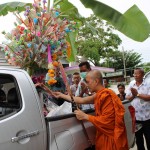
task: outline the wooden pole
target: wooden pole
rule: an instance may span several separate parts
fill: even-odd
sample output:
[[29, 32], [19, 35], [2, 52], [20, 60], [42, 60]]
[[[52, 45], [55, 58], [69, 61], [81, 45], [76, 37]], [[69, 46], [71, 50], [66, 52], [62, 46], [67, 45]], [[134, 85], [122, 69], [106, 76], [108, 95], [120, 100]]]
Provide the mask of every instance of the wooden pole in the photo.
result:
[[124, 69], [124, 73], [125, 83], [127, 83], [126, 68], [126, 62], [124, 52], [124, 47], [122, 45], [122, 49], [123, 61]]

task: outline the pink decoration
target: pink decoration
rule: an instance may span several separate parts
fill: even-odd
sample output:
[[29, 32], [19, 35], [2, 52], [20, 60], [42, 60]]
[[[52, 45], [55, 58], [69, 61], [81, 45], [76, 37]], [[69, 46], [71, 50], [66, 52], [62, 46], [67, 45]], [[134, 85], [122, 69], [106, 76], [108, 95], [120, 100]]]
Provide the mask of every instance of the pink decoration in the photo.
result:
[[60, 65], [59, 64], [61, 74], [62, 76], [62, 78], [65, 84], [66, 83], [67, 85], [68, 82], [66, 74], [64, 69], [61, 63], [59, 63]]
[[51, 63], [52, 62], [51, 51], [51, 50], [49, 43], [47, 49], [48, 47], [48, 63]]
[[[54, 70], [55, 74], [58, 66], [53, 65], [53, 61], [57, 61], [61, 58], [65, 58], [68, 57], [67, 52], [66, 54], [67, 48], [67, 43], [66, 39], [67, 37], [67, 33], [65, 29], [70, 29], [68, 30], [73, 31], [75, 28], [73, 24], [75, 22], [59, 16], [60, 11], [60, 7], [53, 8], [49, 10], [47, 10], [47, 8], [45, 4], [47, 0], [32, 0], [34, 1], [33, 8], [30, 8], [28, 5], [25, 9], [25, 16], [26, 16], [24, 20], [23, 19], [19, 13], [14, 13], [18, 22], [19, 23], [15, 23], [15, 28], [9, 33], [2, 32], [5, 36], [5, 38], [9, 39], [9, 41], [6, 45], [4, 50], [6, 58], [7, 58], [12, 65], [18, 65], [22, 68], [26, 69], [27, 68], [32, 68], [34, 69], [38, 64], [38, 67], [42, 68], [46, 68], [47, 66], [47, 61], [48, 63], [48, 69], [50, 69]], [[63, 68], [61, 65], [61, 69], [63, 74], [63, 79], [66, 84], [67, 79]], [[56, 82], [55, 78], [51, 81], [49, 81], [50, 85], [55, 84]], [[45, 7], [41, 8], [42, 4]]]
[[41, 32], [37, 32], [37, 36], [40, 37], [41, 36]]

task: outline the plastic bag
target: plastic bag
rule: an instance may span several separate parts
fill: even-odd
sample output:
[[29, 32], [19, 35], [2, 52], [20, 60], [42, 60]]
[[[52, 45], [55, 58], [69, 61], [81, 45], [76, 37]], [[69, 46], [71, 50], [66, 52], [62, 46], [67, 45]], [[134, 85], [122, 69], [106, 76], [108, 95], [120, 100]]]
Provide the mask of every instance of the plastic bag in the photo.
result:
[[46, 117], [56, 116], [61, 115], [67, 114], [72, 112], [72, 107], [71, 103], [69, 103], [65, 101], [61, 106], [58, 106], [50, 110], [50, 111]]

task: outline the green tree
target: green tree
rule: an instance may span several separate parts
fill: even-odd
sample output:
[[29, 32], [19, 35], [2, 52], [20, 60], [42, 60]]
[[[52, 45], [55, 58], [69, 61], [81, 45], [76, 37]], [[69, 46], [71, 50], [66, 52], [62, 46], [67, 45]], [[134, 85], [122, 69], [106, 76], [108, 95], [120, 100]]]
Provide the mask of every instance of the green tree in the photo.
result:
[[150, 62], [146, 62], [148, 63], [144, 63], [139, 66], [143, 68], [145, 73], [149, 72], [150, 70]]
[[[121, 40], [118, 35], [114, 34], [113, 32], [114, 28], [109, 24], [97, 17], [93, 15], [86, 19], [86, 20], [84, 25], [80, 27], [78, 37], [78, 41], [77, 39], [78, 45], [78, 54], [85, 57], [95, 65], [98, 66], [100, 65], [100, 61], [103, 59], [105, 59], [107, 63], [109, 59], [109, 55], [114, 49], [118, 49], [118, 47], [121, 43]], [[93, 28], [95, 30], [90, 30]]]
[[[133, 51], [134, 50], [131, 50], [127, 51], [127, 50], [123, 52], [123, 51], [116, 50], [111, 53], [107, 55], [109, 55], [109, 67], [115, 68], [116, 70], [123, 69], [124, 69], [124, 62], [126, 67], [127, 68], [133, 68], [141, 65], [142, 60], [141, 56], [142, 55], [138, 53]], [[100, 65], [105, 66], [106, 66], [106, 62], [105, 61]], [[123, 58], [123, 54], [124, 56], [124, 61]]]

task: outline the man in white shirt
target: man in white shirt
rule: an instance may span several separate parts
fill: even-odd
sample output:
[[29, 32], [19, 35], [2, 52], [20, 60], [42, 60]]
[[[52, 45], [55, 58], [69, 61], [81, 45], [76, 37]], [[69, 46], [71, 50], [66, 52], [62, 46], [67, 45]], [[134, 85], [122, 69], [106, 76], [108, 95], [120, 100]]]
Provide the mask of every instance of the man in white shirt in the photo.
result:
[[144, 140], [143, 135], [145, 136], [146, 141], [147, 149], [150, 150], [150, 85], [146, 83], [143, 79], [144, 75], [144, 73], [143, 69], [139, 68], [136, 68], [134, 71], [134, 76], [135, 80], [130, 82], [129, 87], [127, 91], [126, 96], [127, 99], [132, 101], [131, 103], [132, 105], [135, 109], [136, 123], [141, 124], [142, 128], [138, 130], [135, 134], [136, 135], [136, 139], [137, 149], [140, 150], [145, 150], [144, 144]]
[[[91, 68], [90, 65], [86, 60], [85, 62], [81, 62], [79, 65], [81, 80], [78, 85], [77, 92], [76, 90], [75, 96], [80, 97], [86, 97], [90, 95], [92, 94], [90, 93], [86, 83], [85, 84], [85, 79], [86, 75], [90, 70], [91, 72]], [[94, 108], [94, 105], [92, 104], [82, 104], [81, 106], [83, 111], [84, 110]]]

